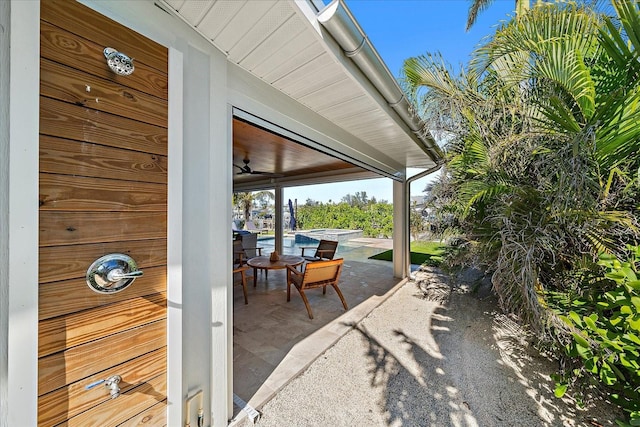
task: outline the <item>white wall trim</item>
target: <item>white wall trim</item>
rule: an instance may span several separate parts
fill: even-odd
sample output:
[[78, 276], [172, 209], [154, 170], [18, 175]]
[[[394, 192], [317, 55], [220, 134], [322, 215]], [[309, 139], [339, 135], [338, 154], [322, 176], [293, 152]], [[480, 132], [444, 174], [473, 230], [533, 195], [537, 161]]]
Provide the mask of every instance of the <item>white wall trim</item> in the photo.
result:
[[[233, 274], [229, 268], [228, 271], [227, 281], [228, 285], [227, 289], [226, 308], [227, 312], [226, 347], [227, 352], [226, 369], [227, 412], [226, 419], [231, 419], [233, 414], [233, 371], [234, 367], [233, 362], [233, 343], [234, 339], [233, 328], [233, 303], [234, 281]], [[234, 170], [230, 167], [233, 163], [233, 109], [231, 105], [227, 105], [227, 110], [226, 117], [227, 121], [226, 132], [227, 151], [226, 160], [228, 167], [227, 174], [230, 178], [227, 187], [228, 197], [225, 199], [229, 201], [225, 205], [228, 213], [233, 211], [232, 203], [233, 193], [232, 175]], [[233, 254], [226, 250], [227, 265], [233, 265]], [[225, 237], [226, 241], [232, 242], [233, 234], [230, 226], [225, 228], [229, 237]], [[214, 384], [211, 385], [213, 391]]]
[[[9, 147], [10, 139], [9, 126], [0, 126], [0, 426], [8, 427], [8, 399], [9, 395], [8, 382], [8, 343], [9, 307], [9, 234], [4, 231], [9, 229]], [[9, 123], [10, 116], [9, 105], [9, 90], [10, 80], [9, 76], [10, 20], [11, 3], [3, 0], [0, 4], [0, 123]]]
[[167, 284], [167, 396], [168, 400], [167, 415], [167, 425], [181, 425], [183, 418], [183, 366], [182, 356], [183, 350], [182, 329], [183, 325], [182, 318], [183, 311], [182, 298], [182, 224], [183, 144], [183, 53], [173, 48], [169, 48], [169, 71], [168, 152], [169, 156], [168, 177]]
[[39, 90], [40, 38], [39, 33], [40, 1], [11, 1], [10, 35], [11, 43], [9, 57], [10, 82], [9, 93], [9, 224], [8, 232], [9, 240], [8, 375], [8, 426], [37, 425], [38, 343], [38, 224]]

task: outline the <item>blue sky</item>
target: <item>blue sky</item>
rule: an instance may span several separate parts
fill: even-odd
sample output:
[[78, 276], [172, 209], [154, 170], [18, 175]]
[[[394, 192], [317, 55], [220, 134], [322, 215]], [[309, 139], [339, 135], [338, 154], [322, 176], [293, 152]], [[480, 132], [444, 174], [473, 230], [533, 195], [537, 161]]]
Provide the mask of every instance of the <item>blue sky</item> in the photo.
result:
[[[407, 58], [427, 53], [440, 52], [446, 60], [456, 68], [468, 62], [471, 51], [484, 37], [492, 33], [497, 25], [511, 16], [515, 1], [511, 0], [497, 0], [485, 11], [479, 17], [475, 25], [469, 32], [464, 31], [470, 2], [466, 0], [347, 0], [346, 4], [394, 76], [399, 76], [403, 61]], [[338, 201], [346, 194], [354, 194], [358, 191], [366, 191], [369, 198], [374, 197], [379, 200], [392, 201], [392, 184], [390, 179], [382, 178], [335, 184], [326, 184], [285, 189], [284, 200], [297, 198], [300, 205], [308, 199], [325, 202], [329, 200]], [[424, 178], [411, 185], [412, 195], [421, 195], [423, 189], [430, 179]], [[414, 175], [419, 170], [409, 170], [409, 176]]]

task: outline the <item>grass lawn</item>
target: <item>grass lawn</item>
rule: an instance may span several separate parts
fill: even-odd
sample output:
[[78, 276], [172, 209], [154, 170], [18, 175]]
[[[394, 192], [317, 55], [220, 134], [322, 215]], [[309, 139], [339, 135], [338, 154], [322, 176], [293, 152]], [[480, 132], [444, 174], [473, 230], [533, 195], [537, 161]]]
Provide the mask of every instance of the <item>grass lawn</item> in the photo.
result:
[[[445, 243], [425, 241], [413, 241], [410, 245], [411, 264], [415, 264], [420, 265], [425, 264], [433, 266], [438, 266], [442, 260], [442, 255], [444, 254], [446, 246]], [[393, 250], [389, 250], [370, 257], [372, 259], [391, 261], [392, 259]]]

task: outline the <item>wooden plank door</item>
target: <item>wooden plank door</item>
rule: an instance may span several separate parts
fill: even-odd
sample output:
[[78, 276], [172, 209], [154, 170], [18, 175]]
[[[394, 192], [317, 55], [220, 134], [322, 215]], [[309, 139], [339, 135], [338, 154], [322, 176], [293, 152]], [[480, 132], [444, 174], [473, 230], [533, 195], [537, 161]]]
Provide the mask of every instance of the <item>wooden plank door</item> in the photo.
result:
[[[167, 116], [167, 49], [72, 0], [43, 0], [41, 4], [39, 242], [39, 348], [38, 423], [42, 426], [66, 425], [73, 426], [166, 425], [166, 340]], [[100, 294], [90, 290], [85, 281], [86, 271], [95, 259], [110, 253], [126, 253], [134, 259], [144, 274], [121, 293]], [[129, 76], [119, 76], [108, 68], [103, 52], [104, 47], [111, 47], [134, 58], [135, 72]], [[102, 385], [87, 389], [87, 385], [120, 374], [121, 395], [112, 400], [108, 388]]]

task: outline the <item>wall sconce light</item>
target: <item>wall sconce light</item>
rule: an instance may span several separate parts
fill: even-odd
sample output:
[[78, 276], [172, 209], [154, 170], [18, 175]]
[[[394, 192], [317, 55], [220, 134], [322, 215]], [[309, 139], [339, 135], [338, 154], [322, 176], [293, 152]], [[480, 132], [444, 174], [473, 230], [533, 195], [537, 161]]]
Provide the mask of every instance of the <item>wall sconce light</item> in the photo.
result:
[[112, 71], [117, 74], [123, 76], [127, 76], [133, 73], [135, 68], [133, 64], [133, 59], [122, 53], [112, 48], [106, 47], [103, 52], [105, 57], [107, 60], [107, 64]]

